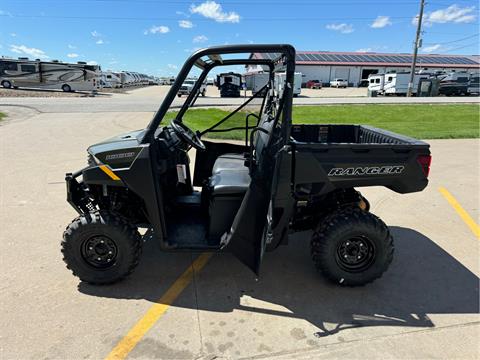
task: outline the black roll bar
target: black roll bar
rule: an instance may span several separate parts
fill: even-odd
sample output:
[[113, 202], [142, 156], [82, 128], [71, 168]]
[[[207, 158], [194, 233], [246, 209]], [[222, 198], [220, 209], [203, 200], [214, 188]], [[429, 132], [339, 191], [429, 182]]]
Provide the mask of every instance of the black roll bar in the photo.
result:
[[[283, 121], [285, 125], [284, 135], [289, 135], [291, 119], [291, 106], [293, 90], [293, 80], [295, 65], [295, 50], [293, 46], [286, 44], [247, 44], [245, 45], [238, 45], [216, 46], [199, 50], [189, 57], [181, 69], [175, 81], [155, 115], [147, 127], [142, 143], [148, 143], [153, 141], [155, 132], [171, 105], [184, 81], [197, 60], [205, 56], [214, 55], [242, 53], [281, 53], [281, 58], [274, 60], [270, 60], [276, 65], [284, 59], [284, 65], [286, 65], [286, 88], [287, 94], [285, 94], [289, 100], [286, 102], [283, 113]], [[247, 64], [249, 60], [259, 60], [257, 59], [247, 59], [243, 60], [237, 60], [239, 65], [243, 64]], [[197, 85], [202, 82], [205, 78], [207, 73], [205, 68], [200, 77], [204, 76], [200, 83], [198, 80]], [[228, 60], [223, 60], [222, 63], [213, 62], [210, 64], [221, 65], [225, 65]], [[192, 101], [194, 93], [186, 99]]]

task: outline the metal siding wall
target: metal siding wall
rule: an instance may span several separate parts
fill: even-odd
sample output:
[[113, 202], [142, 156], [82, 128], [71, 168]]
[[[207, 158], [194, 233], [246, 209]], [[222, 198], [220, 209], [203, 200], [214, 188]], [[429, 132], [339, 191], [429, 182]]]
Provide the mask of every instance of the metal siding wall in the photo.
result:
[[296, 68], [296, 72], [299, 72], [303, 75], [302, 79], [302, 83], [306, 83], [310, 80], [319, 80], [327, 84], [330, 80], [329, 76], [330, 72], [330, 66], [313, 66], [297, 65]]

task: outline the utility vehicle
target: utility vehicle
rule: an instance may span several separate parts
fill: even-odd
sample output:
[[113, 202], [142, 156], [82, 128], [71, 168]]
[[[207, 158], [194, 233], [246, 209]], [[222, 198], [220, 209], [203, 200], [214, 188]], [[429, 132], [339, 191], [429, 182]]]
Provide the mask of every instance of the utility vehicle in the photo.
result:
[[[196, 82], [196, 80], [194, 79], [186, 79], [180, 88], [177, 94], [178, 97], [181, 97], [183, 95], [189, 95], [193, 89]], [[204, 98], [206, 95], [206, 83], [204, 82], [198, 91]]]
[[[352, 286], [365, 284], [381, 276], [391, 262], [394, 248], [388, 227], [377, 217], [369, 212], [369, 203], [354, 187], [383, 186], [400, 193], [418, 192], [426, 187], [430, 163], [429, 145], [417, 140], [367, 126], [355, 125], [292, 125], [292, 103], [295, 66], [295, 49], [289, 45], [236, 45], [207, 48], [194, 53], [186, 62], [157, 112], [146, 128], [115, 137], [88, 148], [89, 166], [66, 175], [67, 199], [79, 215], [65, 230], [61, 247], [67, 267], [83, 281], [96, 284], [114, 283], [128, 275], [138, 263], [143, 241], [137, 228], [145, 228], [144, 239], [157, 242], [166, 251], [229, 251], [258, 275], [264, 252], [287, 243], [289, 233], [312, 229], [311, 254], [315, 266], [329, 279], [338, 284]], [[269, 69], [270, 78], [264, 98], [260, 100], [254, 94], [228, 116], [201, 131], [193, 131], [184, 121], [208, 73], [217, 66], [236, 66], [261, 65]], [[165, 123], [168, 110], [193, 65], [202, 70], [195, 87], [170, 123]], [[214, 132], [240, 131], [245, 134], [245, 143], [210, 142], [205, 139]], [[274, 86], [275, 72], [286, 72], [285, 83], [282, 93], [277, 93]], [[253, 100], [262, 102], [258, 113], [245, 111]], [[252, 59], [250, 53], [273, 54], [267, 59]], [[190, 157], [196, 151], [193, 176], [190, 171]], [[228, 121], [244, 115], [241, 121], [228, 126]]]

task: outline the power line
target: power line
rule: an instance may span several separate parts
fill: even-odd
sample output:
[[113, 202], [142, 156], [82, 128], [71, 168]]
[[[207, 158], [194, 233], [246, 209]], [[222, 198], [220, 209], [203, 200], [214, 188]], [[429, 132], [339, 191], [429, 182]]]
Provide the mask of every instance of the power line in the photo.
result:
[[455, 51], [469, 47], [476, 45], [477, 45], [477, 51], [478, 49], [478, 42], [473, 42], [475, 43], [472, 43], [459, 47], [453, 49], [449, 49], [449, 50], [443, 52], [443, 54], [449, 53]]
[[[173, 21], [186, 20], [182, 17], [122, 17], [100, 16], [71, 16], [49, 15], [26, 15], [0, 14], [1, 17], [20, 18], [45, 19], [64, 19], [81, 20], [85, 19], [92, 20], [110, 20], [133, 21]], [[354, 18], [341, 17], [331, 18], [318, 18], [314, 17], [310, 18], [294, 17], [280, 17], [276, 18], [272, 17], [258, 18], [246, 18], [242, 17], [241, 21], [349, 21], [353, 22], [358, 21], [373, 21], [377, 18], [364, 17]], [[411, 17], [390, 17], [390, 19], [398, 19], [400, 20], [411, 19]], [[194, 21], [212, 21], [212, 19], [206, 18], [198, 18]]]
[[480, 33], [476, 33], [476, 34], [470, 36], [455, 40], [445, 42], [425, 43], [423, 44], [426, 45], [442, 45], [454, 43], [459, 42], [476, 37], [478, 37]]
[[[350, 0], [344, 1], [340, 1], [318, 2], [319, 1], [309, 2], [304, 1], [296, 2], [288, 1], [284, 2], [278, 1], [254, 1], [241, 1], [223, 2], [220, 4], [224, 6], [233, 5], [256, 5], [260, 4], [271, 5], [287, 5], [291, 6], [304, 5], [313, 6], [336, 5], [340, 4], [345, 5], [369, 5], [367, 4], [377, 5], [384, 4], [384, 1], [375, 1], [371, 0], [365, 1], [354, 1]], [[136, 0], [135, 3], [146, 3], [163, 5], [168, 4], [192, 5], [193, 1], [168, 1], [142, 0]], [[132, 0], [69, 0], [69, 4], [73, 2], [82, 3], [101, 3], [105, 2], [126, 3], [132, 3]], [[415, 1], [405, 1], [395, 2], [395, 5], [408, 5], [418, 3]], [[17, 0], [14, 2], [38, 2], [38, 0]], [[64, 0], [44, 0], [44, 2], [60, 2], [64, 3]]]

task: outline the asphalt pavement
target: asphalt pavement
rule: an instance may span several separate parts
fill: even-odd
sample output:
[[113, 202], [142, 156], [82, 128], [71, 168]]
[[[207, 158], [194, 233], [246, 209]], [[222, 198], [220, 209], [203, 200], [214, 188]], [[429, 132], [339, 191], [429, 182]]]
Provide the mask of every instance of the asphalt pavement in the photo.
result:
[[[90, 113], [95, 112], [152, 112], [157, 111], [170, 86], [152, 86], [138, 89], [132, 89], [126, 94], [106, 94], [89, 97], [42, 98], [36, 97], [0, 97], [0, 105], [23, 106], [31, 108], [41, 112], [53, 113], [74, 112]], [[448, 97], [414, 97], [410, 98], [402, 97], [366, 97], [366, 88], [358, 88], [336, 89], [325, 88], [320, 90], [302, 89], [302, 95], [293, 99], [295, 105], [348, 104], [392, 104], [435, 103], [480, 103], [480, 97], [476, 96]], [[209, 85], [206, 97], [198, 97], [196, 106], [208, 107], [229, 106], [238, 106], [244, 102], [244, 97], [236, 98], [221, 98], [217, 89]], [[187, 97], [177, 98], [173, 101], [172, 107], [180, 107]]]
[[480, 267], [478, 259], [480, 240], [461, 214], [439, 191], [440, 186], [448, 191], [477, 226], [479, 222], [479, 139], [431, 141], [433, 160], [429, 186], [424, 192], [402, 195], [383, 188], [361, 189], [372, 205], [371, 211], [381, 217], [390, 227], [395, 240], [395, 256], [391, 268], [383, 277], [372, 284], [358, 288], [342, 288], [329, 283], [315, 271], [309, 256], [309, 232], [293, 235], [288, 245], [266, 254], [259, 280], [229, 254], [213, 255], [201, 270], [194, 271], [184, 288], [169, 306], [161, 303], [199, 254], [162, 253], [153, 242], [146, 242], [139, 267], [127, 280], [115, 285], [100, 287], [79, 282], [65, 267], [60, 252], [60, 242], [64, 228], [77, 215], [65, 200], [64, 174], [85, 167], [88, 145], [127, 131], [144, 127], [152, 116], [152, 112], [99, 111], [101, 107], [85, 106], [83, 110], [55, 99], [57, 103], [46, 113], [23, 107], [0, 107], [10, 115], [0, 126], [0, 231], [2, 271], [0, 275], [0, 359], [104, 359], [130, 334], [140, 331], [134, 326], [148, 317], [152, 310], [164, 309], [127, 355], [131, 359], [190, 359], [239, 358], [313, 359], [324, 358], [377, 359], [396, 358], [478, 359], [480, 355], [479, 279]]

